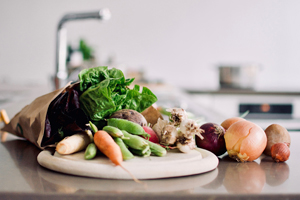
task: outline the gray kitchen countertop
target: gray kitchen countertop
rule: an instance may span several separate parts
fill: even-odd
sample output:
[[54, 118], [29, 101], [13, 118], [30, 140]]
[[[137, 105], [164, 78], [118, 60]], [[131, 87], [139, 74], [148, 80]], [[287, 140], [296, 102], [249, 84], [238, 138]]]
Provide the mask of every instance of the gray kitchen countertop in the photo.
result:
[[[80, 200], [87, 199], [91, 200], [96, 199], [129, 199], [133, 200], [138, 199], [162, 199], [166, 200], [171, 199], [267, 199], [300, 199], [300, 174], [299, 170], [300, 162], [298, 159], [300, 152], [300, 145], [296, 143], [300, 140], [300, 132], [291, 132], [291, 154], [289, 160], [283, 163], [276, 163], [272, 161], [270, 157], [262, 156], [253, 162], [239, 163], [225, 155], [219, 158], [219, 165], [215, 170], [202, 174], [184, 177], [153, 180], [143, 180], [148, 185], [146, 187], [131, 180], [114, 180], [82, 177], [55, 172], [40, 166], [37, 161], [37, 156], [41, 150], [24, 139], [8, 134], [6, 141], [0, 143], [0, 199], [3, 200], [9, 199], [14, 200], [33, 199], [44, 200], [53, 199]], [[24, 106], [19, 104], [17, 99], [13, 104], [6, 105], [9, 113], [14, 113]], [[26, 101], [30, 102], [31, 98]]]
[[291, 146], [291, 155], [289, 161], [282, 163], [275, 163], [268, 157], [261, 157], [253, 162], [239, 163], [233, 160], [226, 155], [221, 158], [217, 169], [203, 174], [184, 177], [153, 180], [143, 180], [147, 184], [147, 188], [131, 180], [114, 180], [91, 178], [68, 175], [49, 170], [39, 165], [37, 161], [37, 156], [41, 151], [32, 144], [25, 140], [21, 139], [9, 134], [6, 141], [0, 144], [0, 156], [1, 160], [0, 171], [0, 199], [51, 199], [55, 197], [55, 199], [137, 199], [220, 199], [296, 199], [300, 198], [300, 189], [299, 191], [300, 179], [298, 153], [300, 153], [300, 146], [296, 144], [300, 139], [300, 132], [291, 132], [292, 145]]

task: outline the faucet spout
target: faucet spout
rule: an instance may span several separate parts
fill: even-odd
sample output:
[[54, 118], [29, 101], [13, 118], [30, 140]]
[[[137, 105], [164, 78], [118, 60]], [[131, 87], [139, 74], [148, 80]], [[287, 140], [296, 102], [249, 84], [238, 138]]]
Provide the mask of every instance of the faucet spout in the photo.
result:
[[106, 20], [110, 19], [111, 15], [111, 14], [109, 10], [110, 9], [104, 8], [97, 11], [89, 12], [77, 13], [73, 13], [65, 14], [58, 23], [56, 35], [56, 70], [54, 80], [55, 89], [58, 89], [62, 87], [66, 84], [67, 84], [68, 80], [67, 80], [69, 75], [66, 63], [67, 49], [67, 31], [64, 25], [66, 22], [71, 21], [87, 19], [91, 19]]

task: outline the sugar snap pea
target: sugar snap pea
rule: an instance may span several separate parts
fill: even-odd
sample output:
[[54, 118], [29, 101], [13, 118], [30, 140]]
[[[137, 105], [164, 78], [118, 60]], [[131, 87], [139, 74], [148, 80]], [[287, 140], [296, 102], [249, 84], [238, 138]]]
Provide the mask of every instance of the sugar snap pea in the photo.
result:
[[128, 132], [129, 133], [136, 135], [141, 135], [148, 138], [151, 136], [143, 130], [145, 129], [143, 129], [139, 124], [132, 122], [128, 120], [117, 118], [109, 118], [111, 119], [107, 119], [107, 123], [109, 126], [113, 126], [119, 128], [120, 130], [124, 130]]
[[140, 151], [142, 150], [134, 149], [130, 148], [129, 150], [135, 155], [142, 157], [149, 157], [151, 154], [151, 150], [149, 149], [145, 152]]
[[124, 130], [122, 130], [123, 133], [125, 138], [124, 139], [122, 138], [124, 143], [129, 147], [133, 149], [137, 149], [142, 151], [143, 153], [147, 152], [150, 148], [149, 144], [142, 138], [140, 136], [134, 135], [131, 134]]
[[97, 148], [95, 144], [94, 143], [90, 143], [87, 147], [85, 151], [84, 158], [87, 160], [93, 159], [95, 157], [97, 153]]
[[160, 145], [147, 140], [145, 140], [149, 145], [151, 152], [151, 154], [162, 157], [163, 155], [164, 157], [167, 153], [166, 149], [161, 146]]
[[112, 137], [123, 137], [124, 135], [121, 130], [116, 127], [110, 126], [107, 126], [103, 127], [103, 130], [110, 134]]
[[115, 138], [114, 139], [114, 140], [120, 148], [122, 153], [123, 160], [128, 160], [134, 158], [134, 156], [128, 149], [121, 138], [117, 137]]

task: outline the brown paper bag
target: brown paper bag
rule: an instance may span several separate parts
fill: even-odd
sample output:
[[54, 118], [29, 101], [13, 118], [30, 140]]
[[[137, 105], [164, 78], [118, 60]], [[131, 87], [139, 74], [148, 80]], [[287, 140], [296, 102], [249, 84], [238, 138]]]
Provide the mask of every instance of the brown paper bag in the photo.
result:
[[[17, 136], [25, 138], [39, 148], [44, 149], [47, 147], [56, 147], [55, 143], [59, 141], [64, 137], [77, 133], [91, 128], [85, 124], [87, 124], [89, 120], [83, 110], [81, 110], [78, 104], [74, 103], [74, 105], [69, 104], [61, 108], [61, 101], [68, 99], [68, 102], [73, 102], [72, 98], [75, 98], [71, 91], [75, 92], [78, 87], [78, 83], [70, 84], [70, 83], [60, 89], [36, 98], [32, 103], [26, 106], [11, 119], [10, 123], [6, 125], [0, 130], [11, 133]], [[154, 125], [158, 118], [162, 118], [160, 113], [152, 106], [142, 113], [151, 125]], [[64, 115], [62, 116], [56, 114], [60, 112]], [[68, 114], [72, 114], [75, 118], [70, 117]], [[77, 94], [76, 97], [78, 99], [79, 94]], [[63, 135], [59, 136], [62, 131]], [[62, 126], [61, 122], [64, 123]], [[60, 103], [57, 103], [58, 100]]]
[[70, 86], [70, 83], [64, 87], [44, 95], [37, 98], [30, 104], [26, 106], [10, 120], [10, 123], [5, 125], [1, 130], [8, 132], [17, 136], [25, 138], [35, 145], [41, 149], [48, 147], [49, 146], [40, 146], [44, 135], [45, 121], [49, 105], [58, 95], [65, 91], [66, 88]]

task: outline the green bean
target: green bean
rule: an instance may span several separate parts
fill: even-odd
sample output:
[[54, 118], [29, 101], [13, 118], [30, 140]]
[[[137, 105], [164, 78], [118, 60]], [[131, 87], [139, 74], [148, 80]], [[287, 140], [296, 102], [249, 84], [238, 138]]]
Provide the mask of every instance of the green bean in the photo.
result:
[[151, 152], [153, 155], [159, 156], [161, 157], [166, 155], [167, 153], [166, 149], [161, 146], [160, 145], [147, 140], [144, 140], [149, 144]]
[[95, 157], [97, 153], [97, 148], [95, 144], [94, 143], [90, 143], [87, 147], [85, 151], [84, 158], [87, 160], [93, 159]]
[[107, 120], [109, 126], [113, 126], [119, 128], [120, 130], [124, 130], [132, 134], [137, 135], [141, 135], [148, 138], [150, 135], [144, 131], [144, 129], [138, 124], [128, 120], [117, 118], [111, 118]]
[[111, 126], [107, 126], [103, 127], [103, 130], [110, 134], [112, 137], [123, 137], [124, 135], [121, 130], [115, 127]]
[[114, 137], [114, 140], [119, 147], [120, 147], [122, 154], [123, 160], [128, 160], [134, 158], [134, 156], [128, 149], [121, 138], [116, 137], [115, 139]]
[[140, 151], [142, 150], [134, 149], [130, 148], [129, 150], [135, 155], [143, 157], [149, 157], [151, 154], [151, 150], [149, 149], [145, 152]]
[[142, 151], [144, 153], [150, 149], [150, 147], [148, 143], [142, 138], [140, 136], [134, 135], [131, 134], [126, 131], [122, 130], [123, 134], [124, 134], [125, 138], [122, 138], [123, 142], [129, 147], [133, 149], [137, 149]]

